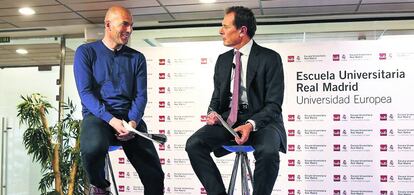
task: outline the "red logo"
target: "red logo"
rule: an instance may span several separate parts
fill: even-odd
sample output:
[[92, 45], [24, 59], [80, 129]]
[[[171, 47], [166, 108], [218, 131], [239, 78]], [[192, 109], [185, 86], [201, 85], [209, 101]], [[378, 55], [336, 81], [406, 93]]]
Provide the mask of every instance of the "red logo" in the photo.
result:
[[333, 181], [336, 182], [340, 182], [341, 180], [341, 176], [339, 175], [334, 175], [333, 177]]
[[159, 130], [160, 135], [161, 134], [165, 134], [165, 130]]
[[387, 182], [387, 175], [381, 175], [380, 178], [380, 182]]
[[340, 136], [340, 134], [341, 130], [339, 129], [334, 129], [333, 132], [333, 136]]
[[341, 148], [340, 144], [334, 144], [333, 147], [333, 151], [340, 151], [340, 147]]
[[379, 60], [386, 60], [386, 53], [379, 53]]
[[165, 165], [165, 158], [160, 158], [160, 163], [161, 165]]
[[118, 174], [119, 178], [125, 178], [125, 172], [121, 171], [119, 171], [119, 176]]
[[295, 121], [295, 115], [288, 115], [288, 121]]
[[380, 136], [387, 136], [387, 129], [380, 129]]
[[159, 101], [159, 108], [165, 108], [165, 101]]
[[333, 160], [333, 166], [338, 167], [341, 165], [341, 161], [339, 160]]
[[380, 195], [387, 195], [387, 191], [381, 190], [380, 193]]
[[288, 62], [294, 62], [295, 58], [295, 56], [288, 56]]
[[121, 157], [119, 157], [118, 160], [118, 164], [125, 164], [125, 158]]
[[341, 115], [339, 114], [334, 114], [333, 117], [333, 121], [340, 121]]
[[387, 114], [380, 114], [380, 121], [386, 121], [387, 119]]
[[201, 187], [200, 190], [200, 194], [207, 194], [207, 193], [204, 187]]
[[380, 160], [380, 166], [383, 167], [387, 167], [387, 160]]
[[207, 64], [207, 58], [201, 58], [201, 64]]
[[166, 74], [164, 73], [159, 73], [159, 79], [165, 79]]
[[293, 159], [289, 159], [288, 162], [288, 166], [295, 166], [295, 160]]
[[387, 151], [387, 144], [381, 144], [380, 147], [380, 151]]
[[288, 189], [288, 195], [295, 195], [295, 190], [293, 189]]
[[295, 175], [293, 174], [288, 174], [288, 181], [295, 181]]
[[288, 136], [295, 136], [295, 130], [291, 129], [289, 129], [288, 132]]
[[164, 115], [160, 115], [159, 118], [159, 122], [165, 122], [165, 116]]
[[340, 59], [340, 55], [338, 54], [333, 54], [333, 61], [339, 61]]
[[205, 115], [201, 115], [200, 118], [201, 123], [202, 122], [206, 122], [207, 120], [207, 116]]
[[159, 87], [159, 92], [160, 94], [164, 94], [165, 92], [165, 87]]
[[159, 149], [160, 151], [164, 151], [165, 149], [165, 145], [163, 144], [159, 144]]
[[289, 144], [288, 147], [288, 151], [295, 151], [295, 145], [293, 144]]
[[119, 185], [118, 188], [119, 192], [125, 192], [125, 186], [121, 185]]
[[165, 59], [159, 59], [159, 65], [165, 65]]
[[341, 195], [341, 194], [340, 190], [334, 190], [333, 193], [333, 195]]

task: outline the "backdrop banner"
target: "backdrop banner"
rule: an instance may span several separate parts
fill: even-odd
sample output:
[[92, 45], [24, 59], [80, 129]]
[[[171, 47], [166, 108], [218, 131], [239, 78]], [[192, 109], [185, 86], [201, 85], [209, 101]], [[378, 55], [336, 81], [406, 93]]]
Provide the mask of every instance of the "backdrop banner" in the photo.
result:
[[[303, 194], [320, 195], [328, 194], [333, 195], [414, 195], [414, 97], [414, 48], [409, 41], [352, 41], [344, 42], [301, 43], [275, 43], [263, 45], [279, 52], [283, 60], [285, 76], [285, 95], [283, 107], [284, 120], [288, 138], [288, 154], [281, 154], [281, 163], [279, 175], [272, 194], [281, 195], [299, 195]], [[146, 55], [148, 66], [148, 103], [144, 119], [147, 123], [150, 133], [165, 133], [168, 137], [168, 142], [164, 145], [156, 145], [165, 174], [165, 194], [179, 195], [184, 194], [207, 194], [192, 169], [187, 155], [184, 149], [187, 138], [205, 124], [207, 110], [213, 88], [214, 65], [218, 55], [223, 52], [213, 48], [137, 48]], [[143, 188], [135, 171], [129, 163], [121, 150], [110, 153], [120, 194], [143, 194]], [[229, 181], [234, 158], [232, 154], [225, 157], [215, 159], [227, 186]], [[251, 165], [254, 170], [254, 158], [250, 153]], [[236, 194], [240, 194], [240, 187], [236, 186]]]

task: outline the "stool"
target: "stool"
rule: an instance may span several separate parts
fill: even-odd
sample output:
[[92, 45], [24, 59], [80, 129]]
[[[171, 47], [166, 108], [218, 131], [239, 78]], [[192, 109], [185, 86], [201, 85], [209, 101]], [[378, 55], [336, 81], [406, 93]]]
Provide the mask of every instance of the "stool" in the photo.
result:
[[[241, 163], [241, 181], [242, 195], [249, 195], [248, 176], [250, 179], [252, 187], [254, 182], [253, 180], [251, 168], [250, 167], [248, 158], [247, 153], [250, 152], [255, 151], [253, 147], [249, 145], [246, 146], [242, 145], [234, 145], [230, 146], [224, 145], [223, 148], [230, 152], [232, 152], [236, 153], [235, 161], [234, 163], [228, 190], [228, 195], [233, 195], [236, 179], [238, 168], [239, 162], [241, 158], [241, 160], [240, 165]], [[246, 171], [247, 169], [248, 175], [247, 177]]]
[[108, 152], [106, 156], [106, 163], [105, 168], [106, 172], [106, 176], [109, 180], [109, 173], [112, 180], [112, 184], [116, 195], [119, 195], [117, 186], [115, 177], [113, 172], [113, 168], [110, 160], [109, 153], [109, 152], [117, 150], [122, 148], [122, 146], [109, 146]]

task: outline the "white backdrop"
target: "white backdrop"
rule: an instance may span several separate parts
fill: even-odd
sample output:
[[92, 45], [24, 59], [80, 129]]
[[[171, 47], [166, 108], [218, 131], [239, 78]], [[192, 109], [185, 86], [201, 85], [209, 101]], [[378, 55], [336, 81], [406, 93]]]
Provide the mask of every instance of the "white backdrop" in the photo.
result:
[[[266, 44], [282, 55], [284, 65], [286, 89], [283, 109], [286, 129], [288, 133], [288, 154], [281, 156], [280, 174], [275, 185], [273, 194], [383, 194], [414, 194], [414, 110], [411, 101], [414, 97], [412, 90], [414, 86], [414, 69], [411, 64], [414, 59], [414, 50], [408, 42], [359, 41], [353, 42], [311, 43], [295, 44]], [[166, 176], [166, 194], [206, 194], [192, 170], [184, 149], [186, 139], [196, 130], [202, 126], [212, 90], [212, 79], [214, 64], [219, 52], [212, 49], [170, 48], [144, 48], [140, 50], [147, 56], [149, 74], [149, 102], [144, 119], [152, 132], [165, 132], [169, 138], [169, 142], [163, 147], [157, 145]], [[143, 192], [132, 169], [121, 166], [118, 179], [122, 190], [127, 193]], [[228, 183], [234, 156], [215, 160], [222, 171], [225, 182]]]

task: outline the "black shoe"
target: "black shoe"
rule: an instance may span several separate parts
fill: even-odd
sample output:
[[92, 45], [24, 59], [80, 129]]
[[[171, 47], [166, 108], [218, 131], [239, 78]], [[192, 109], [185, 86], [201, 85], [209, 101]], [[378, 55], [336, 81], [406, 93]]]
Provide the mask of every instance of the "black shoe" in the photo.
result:
[[90, 190], [90, 195], [112, 195], [112, 194], [109, 190], [96, 187], [96, 186], [91, 185]]

